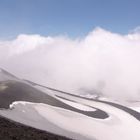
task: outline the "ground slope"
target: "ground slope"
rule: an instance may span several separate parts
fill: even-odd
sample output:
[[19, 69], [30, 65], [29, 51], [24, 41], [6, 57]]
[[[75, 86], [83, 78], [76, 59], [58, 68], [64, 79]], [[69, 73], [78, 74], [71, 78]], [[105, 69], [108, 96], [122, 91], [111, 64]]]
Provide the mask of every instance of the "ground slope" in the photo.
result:
[[0, 140], [71, 140], [69, 139], [68, 138], [56, 135], [43, 131], [27, 126], [21, 124], [7, 119], [3, 117], [0, 117]]

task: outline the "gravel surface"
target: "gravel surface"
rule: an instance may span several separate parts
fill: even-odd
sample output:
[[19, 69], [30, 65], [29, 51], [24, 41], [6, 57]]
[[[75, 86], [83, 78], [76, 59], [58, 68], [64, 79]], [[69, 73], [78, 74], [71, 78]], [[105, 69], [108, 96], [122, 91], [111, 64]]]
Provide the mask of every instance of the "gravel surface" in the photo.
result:
[[60, 136], [46, 132], [47, 131], [43, 131], [30, 127], [26, 126], [16, 122], [14, 122], [5, 118], [1, 117], [0, 118], [0, 140], [71, 140], [65, 137]]

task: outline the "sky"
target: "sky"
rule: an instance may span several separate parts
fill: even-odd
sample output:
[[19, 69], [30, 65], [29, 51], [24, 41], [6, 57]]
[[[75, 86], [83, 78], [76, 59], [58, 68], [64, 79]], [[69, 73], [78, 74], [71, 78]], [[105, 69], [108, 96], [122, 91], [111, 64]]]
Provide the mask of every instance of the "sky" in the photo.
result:
[[11, 38], [17, 37], [20, 34], [39, 34], [45, 36], [51, 35], [52, 36], [61, 35], [65, 35], [73, 38], [78, 37], [84, 36], [91, 31], [96, 27], [100, 27], [110, 31], [122, 34], [126, 34], [134, 29], [140, 25], [140, 19], [139, 15], [140, 11], [140, 0], [0, 0], [0, 39]]
[[76, 94], [88, 94], [92, 95], [95, 93], [103, 93], [104, 96], [127, 100], [136, 99], [134, 100], [140, 99], [140, 29], [140, 19], [139, 15], [140, 11], [140, 0], [70, 0], [0, 0], [0, 68], [6, 69], [6, 70], [23, 79], [27, 79], [41, 84]]

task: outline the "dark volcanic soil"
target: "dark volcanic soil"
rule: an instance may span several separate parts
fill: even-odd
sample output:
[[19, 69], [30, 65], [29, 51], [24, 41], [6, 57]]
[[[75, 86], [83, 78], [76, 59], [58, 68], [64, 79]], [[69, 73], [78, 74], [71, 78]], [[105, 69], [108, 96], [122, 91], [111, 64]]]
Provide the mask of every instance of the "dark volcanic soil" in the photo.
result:
[[70, 140], [70, 139], [60, 136], [56, 135], [43, 131], [30, 127], [26, 126], [23, 125], [12, 121], [2, 117], [0, 117], [0, 140]]
[[45, 93], [41, 91], [26, 83], [12, 80], [8, 80], [10, 81], [1, 81], [0, 84], [1, 88], [3, 85], [6, 86], [6, 89], [0, 90], [0, 108], [4, 108], [8, 109], [10, 104], [11, 104], [15, 101], [24, 101], [36, 103], [44, 103], [49, 105], [58, 107], [62, 108], [76, 112], [89, 116], [94, 118], [103, 119], [108, 118], [108, 114], [103, 111], [99, 109], [95, 109], [97, 110], [95, 111], [86, 112], [73, 107]]

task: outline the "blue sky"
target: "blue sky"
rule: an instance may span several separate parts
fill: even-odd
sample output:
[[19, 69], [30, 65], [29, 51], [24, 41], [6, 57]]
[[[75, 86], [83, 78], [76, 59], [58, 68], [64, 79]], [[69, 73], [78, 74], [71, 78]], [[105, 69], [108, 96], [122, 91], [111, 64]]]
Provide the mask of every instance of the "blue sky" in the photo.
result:
[[76, 37], [83, 36], [94, 29], [94, 28], [99, 26], [107, 30], [123, 34], [127, 34], [131, 30], [140, 25], [140, 0], [0, 0], [0, 38], [11, 38], [23, 33], [26, 34], [38, 34], [47, 36], [48, 35], [67, 35], [71, 37]]

